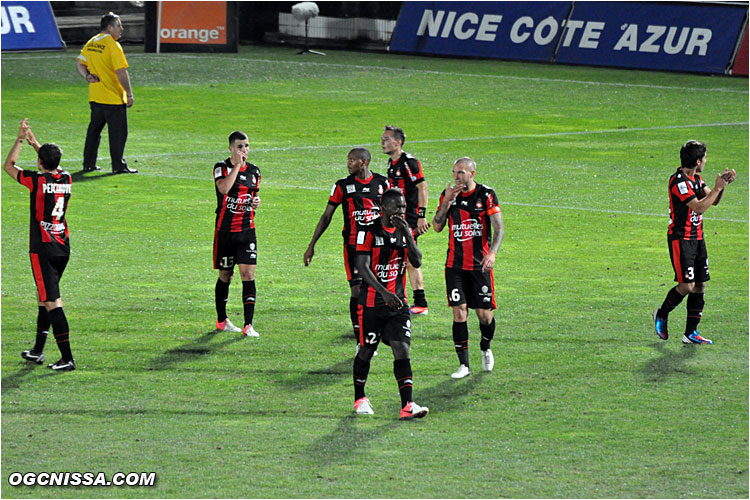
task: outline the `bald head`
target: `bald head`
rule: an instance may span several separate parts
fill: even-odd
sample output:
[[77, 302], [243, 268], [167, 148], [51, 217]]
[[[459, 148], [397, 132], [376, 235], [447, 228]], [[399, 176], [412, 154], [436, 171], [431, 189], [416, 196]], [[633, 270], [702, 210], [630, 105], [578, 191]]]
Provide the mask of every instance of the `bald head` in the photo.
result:
[[476, 166], [475, 162], [472, 158], [468, 157], [462, 157], [454, 162], [454, 166], [460, 166], [464, 168], [468, 171], [476, 171]]

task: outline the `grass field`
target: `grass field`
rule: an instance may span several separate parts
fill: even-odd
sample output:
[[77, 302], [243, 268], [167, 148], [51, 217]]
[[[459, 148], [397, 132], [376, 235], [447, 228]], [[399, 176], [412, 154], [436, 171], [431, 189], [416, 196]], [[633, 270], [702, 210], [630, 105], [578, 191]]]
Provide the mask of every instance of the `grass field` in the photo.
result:
[[[243, 47], [237, 55], [154, 55], [126, 46], [135, 93], [126, 156], [138, 176], [110, 176], [106, 136], [100, 150], [103, 174], [79, 174], [88, 113], [85, 84], [74, 68], [75, 47], [64, 54], [2, 55], [2, 153], [4, 159], [21, 119], [28, 116], [39, 140], [58, 142], [75, 181], [68, 216], [73, 253], [61, 285], [78, 371], [58, 375], [24, 362], [18, 354], [33, 343], [36, 310], [28, 257], [28, 193], [4, 174], [2, 184], [2, 496], [23, 498], [114, 497], [708, 497], [748, 498], [748, 79], [475, 60], [460, 60], [330, 51], [324, 59], [298, 55], [290, 48]], [[374, 171], [384, 173], [385, 158], [377, 145], [384, 123], [401, 125], [408, 133], [405, 149], [421, 159], [429, 187], [431, 214], [455, 159], [468, 154], [478, 162], [477, 180], [496, 189], [503, 207], [506, 235], [494, 269], [498, 302], [494, 373], [480, 372], [478, 322], [469, 317], [472, 376], [456, 382], [448, 377], [457, 365], [442, 277], [448, 235], [431, 233], [420, 239], [430, 314], [414, 320], [412, 352], [416, 401], [432, 410], [422, 421], [401, 422], [391, 355], [384, 348], [372, 364], [367, 391], [377, 414], [365, 419], [351, 415], [353, 345], [348, 317], [348, 291], [341, 259], [340, 212], [319, 243], [310, 268], [301, 259], [334, 181], [346, 175], [346, 153], [355, 144], [371, 147]], [[250, 134], [251, 160], [263, 170], [262, 204], [257, 217], [259, 243], [257, 340], [215, 331], [211, 256], [215, 200], [211, 166], [226, 157], [226, 136], [237, 128]], [[671, 315], [672, 338], [665, 343], [655, 337], [650, 316], [673, 283], [667, 248], [667, 180], [677, 165], [680, 144], [695, 137], [709, 145], [705, 177], [709, 185], [724, 166], [737, 169], [738, 179], [704, 218], [712, 272], [701, 330], [715, 345], [684, 348], [677, 335], [684, 323], [684, 304]], [[7, 482], [11, 472], [157, 472], [156, 487], [12, 487]], [[229, 317], [241, 324], [240, 284], [230, 289]], [[36, 157], [29, 146], [22, 150], [20, 166], [33, 169]], [[54, 342], [47, 343], [48, 358], [58, 359]]]

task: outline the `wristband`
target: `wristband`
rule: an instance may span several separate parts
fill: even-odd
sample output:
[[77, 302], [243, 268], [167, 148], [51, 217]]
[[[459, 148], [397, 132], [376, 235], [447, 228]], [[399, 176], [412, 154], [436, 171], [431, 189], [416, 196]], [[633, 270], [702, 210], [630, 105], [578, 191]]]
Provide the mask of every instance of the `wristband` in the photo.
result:
[[426, 207], [419, 207], [418, 210], [418, 218], [425, 218], [426, 216]]

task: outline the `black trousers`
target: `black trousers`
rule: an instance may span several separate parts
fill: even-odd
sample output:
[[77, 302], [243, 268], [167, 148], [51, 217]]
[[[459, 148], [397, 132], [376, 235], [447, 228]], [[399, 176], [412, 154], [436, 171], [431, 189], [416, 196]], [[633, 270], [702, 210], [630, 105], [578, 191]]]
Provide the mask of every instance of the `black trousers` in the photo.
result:
[[90, 122], [88, 127], [83, 156], [83, 169], [93, 169], [96, 165], [96, 161], [103, 128], [106, 124], [108, 128], [110, 155], [112, 164], [112, 171], [116, 172], [127, 167], [127, 163], [123, 158], [124, 150], [128, 135], [127, 114], [126, 105], [113, 105], [90, 102], [91, 112]]

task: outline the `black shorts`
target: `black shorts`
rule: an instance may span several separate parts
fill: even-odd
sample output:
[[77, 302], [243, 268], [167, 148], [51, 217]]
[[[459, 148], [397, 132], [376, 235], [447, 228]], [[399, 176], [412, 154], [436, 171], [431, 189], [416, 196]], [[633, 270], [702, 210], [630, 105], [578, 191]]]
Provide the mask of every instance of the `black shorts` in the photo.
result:
[[496, 305], [494, 295], [494, 276], [492, 270], [483, 273], [481, 270], [473, 271], [466, 271], [458, 269], [449, 268], [445, 268], [446, 292], [449, 305], [454, 306], [465, 304], [470, 308], [475, 309], [496, 309]]
[[214, 269], [225, 270], [232, 270], [235, 264], [252, 265], [256, 265], [257, 261], [257, 242], [255, 229], [241, 232], [215, 232], [213, 252], [214, 260]]
[[669, 247], [670, 257], [675, 274], [674, 281], [681, 283], [705, 282], [710, 280], [707, 253], [705, 242], [704, 240], [695, 240], [669, 239]]
[[405, 307], [397, 311], [392, 310], [385, 306], [373, 307], [366, 307], [359, 303], [358, 307], [359, 333], [359, 345], [376, 346], [382, 340], [386, 345], [390, 345], [390, 341], [400, 341], [410, 344], [411, 332], [411, 326], [409, 310]]
[[48, 256], [43, 252], [39, 253], [30, 253], [30, 257], [33, 274], [37, 289], [39, 301], [46, 302], [54, 301], [60, 298], [59, 282], [67, 265], [69, 258], [68, 256]]
[[362, 279], [359, 275], [356, 265], [356, 246], [352, 245], [344, 244], [344, 261], [347, 278], [351, 287], [362, 284]]

